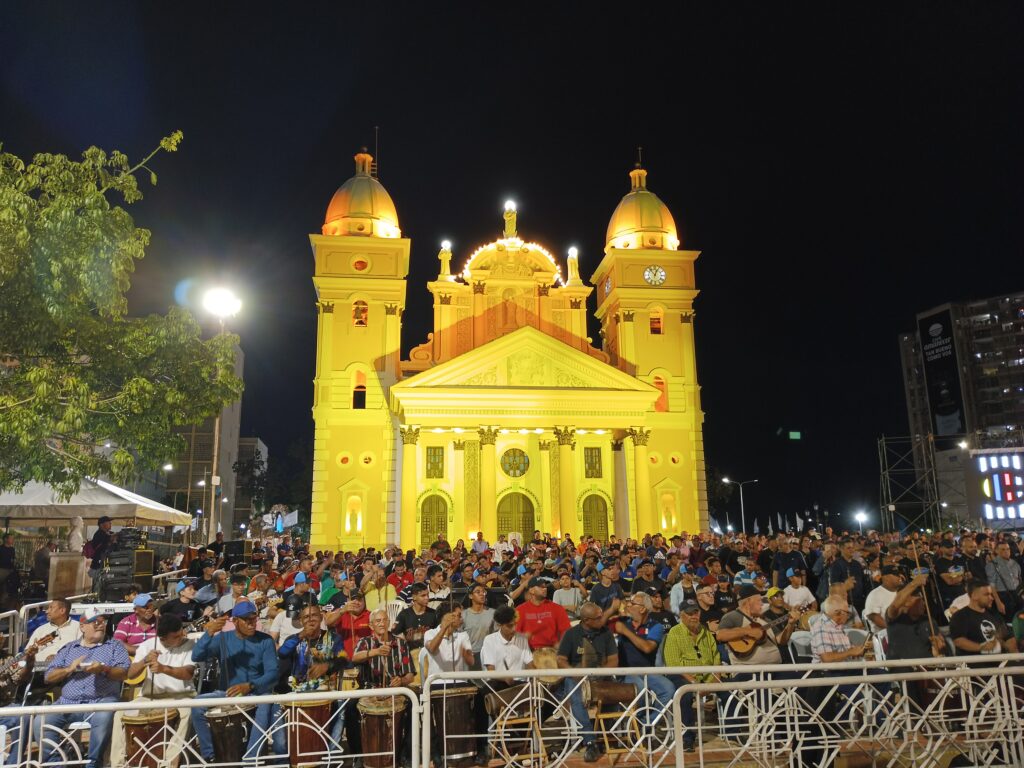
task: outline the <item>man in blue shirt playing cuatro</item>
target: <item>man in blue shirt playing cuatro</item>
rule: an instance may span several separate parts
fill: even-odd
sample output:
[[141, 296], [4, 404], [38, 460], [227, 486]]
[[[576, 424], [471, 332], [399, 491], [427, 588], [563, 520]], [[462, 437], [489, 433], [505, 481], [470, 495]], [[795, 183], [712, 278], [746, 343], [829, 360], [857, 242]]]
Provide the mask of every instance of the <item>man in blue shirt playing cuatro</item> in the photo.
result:
[[[192, 655], [193, 661], [199, 662], [217, 659], [219, 663], [220, 689], [196, 698], [219, 698], [271, 694], [278, 678], [278, 657], [273, 639], [267, 634], [257, 631], [258, 610], [251, 602], [239, 602], [232, 608], [231, 617], [235, 626], [234, 631], [221, 632], [227, 617], [216, 618], [205, 625], [205, 633], [197, 642]], [[257, 757], [270, 729], [274, 707], [271, 703], [257, 706], [253, 715], [255, 727], [251, 728], [245, 759]], [[199, 743], [202, 758], [211, 763], [215, 758], [212, 737], [205, 709], [195, 709], [193, 715], [193, 726]]]

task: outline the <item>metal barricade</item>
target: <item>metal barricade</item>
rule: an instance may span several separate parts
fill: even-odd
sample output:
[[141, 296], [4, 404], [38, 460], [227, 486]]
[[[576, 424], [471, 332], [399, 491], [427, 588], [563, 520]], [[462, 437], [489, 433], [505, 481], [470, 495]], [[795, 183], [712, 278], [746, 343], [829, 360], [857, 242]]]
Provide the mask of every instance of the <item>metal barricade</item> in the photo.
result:
[[0, 613], [0, 634], [4, 639], [4, 647], [8, 656], [15, 654], [19, 646], [20, 634], [20, 617], [19, 612], [15, 610]]
[[[50, 600], [25, 604], [18, 610], [18, 629], [17, 627], [18, 638], [17, 647], [21, 647], [28, 637], [27, 628], [30, 621], [40, 612], [44, 610], [49, 605]], [[69, 602], [89, 599], [95, 596], [93, 592], [83, 594], [70, 596], [66, 598]]]
[[[840, 750], [874, 753], [911, 734], [928, 734], [948, 762], [950, 747], [942, 730], [929, 722], [933, 716], [948, 719], [955, 705], [969, 708], [982, 690], [987, 693], [991, 706], [959, 721], [958, 729], [975, 734], [975, 742], [989, 741], [992, 750], [1022, 761], [1004, 765], [1024, 766], [1023, 723], [1015, 694], [1024, 699], [1024, 690], [1013, 687], [1014, 676], [1024, 672], [1024, 653], [986, 656], [790, 665], [571, 669], [434, 673], [426, 679], [422, 696], [422, 760], [467, 766], [486, 747], [486, 757], [518, 768], [557, 767], [576, 759], [575, 752], [593, 741], [609, 758], [656, 768], [663, 765], [705, 763], [775, 765], [831, 765]], [[930, 705], [916, 698], [920, 680], [933, 681], [938, 692]], [[904, 747], [893, 754], [922, 763], [928, 745], [916, 751]], [[683, 698], [694, 711], [694, 724], [684, 728], [681, 708]], [[686, 683], [696, 675], [722, 675], [722, 682]], [[697, 754], [685, 752], [684, 735], [693, 736]], [[810, 689], [810, 705], [794, 706], [795, 699]], [[718, 726], [711, 739], [710, 724]]]
[[[84, 766], [92, 762], [138, 768], [161, 765], [198, 766], [215, 765], [219, 768], [255, 768], [262, 766], [350, 766], [357, 757], [369, 768], [397, 764], [395, 756], [420, 742], [417, 694], [408, 687], [295, 694], [155, 700], [2, 708], [2, 726], [6, 726], [7, 750], [2, 764], [8, 768], [32, 768], [39, 765]], [[353, 727], [361, 733], [361, 746], [354, 752], [349, 730], [343, 744], [343, 733]], [[419, 752], [412, 747], [407, 754], [410, 768], [420, 767]], [[103, 756], [106, 747], [112, 749], [109, 764]], [[408, 723], [408, 735], [400, 729]]]
[[173, 597], [177, 592], [176, 583], [187, 574], [186, 568], [174, 571], [156, 574], [153, 578], [153, 592], [161, 593], [161, 591], [169, 598]]

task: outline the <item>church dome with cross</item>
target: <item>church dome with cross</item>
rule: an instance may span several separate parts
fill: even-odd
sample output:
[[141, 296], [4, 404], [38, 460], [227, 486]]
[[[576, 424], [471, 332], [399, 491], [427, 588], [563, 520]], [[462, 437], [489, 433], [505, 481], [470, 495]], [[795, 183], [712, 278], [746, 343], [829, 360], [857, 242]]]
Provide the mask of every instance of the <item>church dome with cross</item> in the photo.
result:
[[364, 150], [354, 156], [356, 173], [337, 190], [329, 203], [322, 231], [323, 235], [335, 235], [372, 236], [390, 238], [402, 237], [396, 209], [388, 192], [373, 174], [373, 157]]
[[646, 186], [647, 171], [638, 165], [630, 173], [632, 188], [622, 199], [613, 213], [606, 232], [606, 250], [610, 248], [655, 249], [678, 250], [680, 242], [675, 221], [667, 206]]

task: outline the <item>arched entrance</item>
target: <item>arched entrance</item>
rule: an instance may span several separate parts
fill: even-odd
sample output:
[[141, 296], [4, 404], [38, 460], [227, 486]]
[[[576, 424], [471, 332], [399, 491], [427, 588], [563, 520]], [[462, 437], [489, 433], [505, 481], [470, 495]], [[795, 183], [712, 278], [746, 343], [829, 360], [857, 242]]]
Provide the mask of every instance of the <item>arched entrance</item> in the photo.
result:
[[447, 537], [448, 506], [446, 501], [441, 495], [433, 494], [424, 499], [421, 506], [421, 529], [420, 538], [422, 546], [427, 546], [436, 539], [438, 533], [444, 533]]
[[497, 510], [497, 519], [498, 533], [506, 535], [510, 532], [515, 531], [523, 533], [524, 537], [529, 538], [535, 528], [534, 506], [530, 498], [521, 493], [509, 493], [500, 500]]
[[583, 501], [583, 534], [591, 536], [600, 541], [608, 541], [608, 511], [607, 504], [604, 498], [597, 494], [590, 494]]

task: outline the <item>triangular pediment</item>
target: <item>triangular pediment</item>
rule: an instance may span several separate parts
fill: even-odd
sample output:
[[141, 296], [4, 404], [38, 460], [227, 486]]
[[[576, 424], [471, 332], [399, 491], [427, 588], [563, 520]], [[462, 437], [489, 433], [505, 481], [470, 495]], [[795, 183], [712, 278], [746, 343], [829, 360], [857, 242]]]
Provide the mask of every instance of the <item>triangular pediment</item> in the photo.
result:
[[469, 414], [504, 408], [524, 416], [529, 413], [571, 412], [573, 408], [594, 407], [632, 419], [650, 409], [660, 394], [659, 390], [623, 372], [532, 327], [527, 326], [430, 369], [405, 379], [391, 387], [392, 405], [409, 422], [429, 422], [433, 413], [441, 409], [450, 416], [452, 406], [461, 407]]
[[455, 387], [560, 388], [618, 390], [648, 393], [655, 399], [659, 394], [657, 389], [619, 370], [557, 340], [532, 327], [527, 326], [453, 359], [406, 379], [391, 388], [398, 391], [428, 387]]

